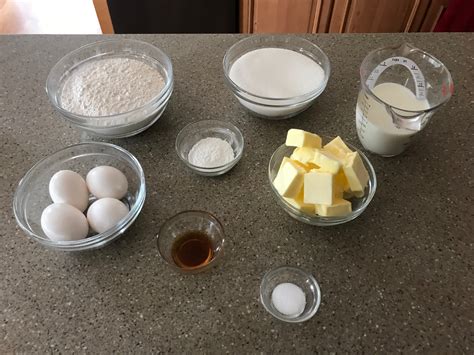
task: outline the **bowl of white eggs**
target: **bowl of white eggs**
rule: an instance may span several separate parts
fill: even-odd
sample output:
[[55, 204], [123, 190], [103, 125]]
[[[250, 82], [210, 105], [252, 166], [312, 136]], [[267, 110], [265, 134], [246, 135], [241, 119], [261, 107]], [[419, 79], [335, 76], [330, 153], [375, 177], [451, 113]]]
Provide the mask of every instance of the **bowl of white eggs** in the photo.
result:
[[20, 181], [15, 193], [13, 205], [16, 220], [21, 229], [31, 238], [47, 247], [68, 251], [77, 251], [95, 249], [105, 246], [123, 234], [137, 218], [144, 204], [146, 193], [144, 172], [138, 160], [128, 151], [118, 146], [109, 143], [87, 142], [70, 146], [54, 153], [35, 164]]

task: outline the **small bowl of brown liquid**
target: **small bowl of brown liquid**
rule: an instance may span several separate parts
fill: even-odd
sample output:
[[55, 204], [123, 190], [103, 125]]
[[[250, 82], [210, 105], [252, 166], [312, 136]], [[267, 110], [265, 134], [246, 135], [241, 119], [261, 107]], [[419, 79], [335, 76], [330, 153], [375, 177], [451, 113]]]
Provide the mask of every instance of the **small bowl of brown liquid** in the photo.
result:
[[194, 273], [200, 272], [208, 269], [216, 264], [223, 254], [224, 239], [224, 231], [222, 225], [215, 216], [207, 212], [191, 210], [178, 213], [166, 221], [161, 227], [157, 239], [158, 249], [160, 254], [167, 263], [180, 271]]

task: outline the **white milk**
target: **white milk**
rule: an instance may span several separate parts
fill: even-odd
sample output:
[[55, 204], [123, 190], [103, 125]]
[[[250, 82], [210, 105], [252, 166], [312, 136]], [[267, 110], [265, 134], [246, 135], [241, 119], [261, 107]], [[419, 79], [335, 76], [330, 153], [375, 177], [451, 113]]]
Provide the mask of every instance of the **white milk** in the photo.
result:
[[[356, 110], [356, 123], [358, 135], [361, 142], [366, 149], [375, 153], [385, 156], [393, 156], [399, 154], [405, 150], [416, 131], [396, 127], [393, 122], [391, 114], [387, 110], [386, 105], [380, 103], [370, 96], [366, 94], [361, 90], [359, 94]], [[429, 108], [429, 104], [427, 100], [418, 100], [413, 92], [401, 84], [387, 82], [376, 86], [371, 90], [376, 96], [393, 107], [409, 111], [420, 111]]]

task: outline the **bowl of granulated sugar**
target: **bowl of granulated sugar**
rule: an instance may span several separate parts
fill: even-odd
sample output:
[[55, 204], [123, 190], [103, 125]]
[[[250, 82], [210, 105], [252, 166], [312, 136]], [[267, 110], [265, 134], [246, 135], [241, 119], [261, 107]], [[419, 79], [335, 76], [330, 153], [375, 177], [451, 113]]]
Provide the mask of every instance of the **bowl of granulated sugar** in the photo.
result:
[[88, 44], [66, 55], [50, 71], [46, 84], [46, 91], [51, 102], [57, 111], [74, 126], [99, 136], [111, 138], [120, 138], [135, 135], [145, 130], [157, 121], [164, 111], [173, 90], [173, 73], [172, 64], [168, 56], [158, 48], [148, 43], [130, 39], [114, 39]]
[[177, 136], [175, 145], [176, 151], [179, 157], [184, 164], [195, 173], [206, 176], [215, 176], [224, 174], [234, 167], [238, 162], [242, 156], [244, 144], [243, 136], [239, 129], [231, 123], [217, 120], [204, 120], [188, 124], [180, 131]]
[[308, 40], [290, 35], [285, 36], [250, 36], [238, 42], [228, 49], [223, 60], [224, 72], [227, 84], [241, 105], [253, 115], [269, 119], [284, 119], [294, 116], [307, 109], [324, 90], [328, 81], [330, 73], [330, 65], [328, 57], [318, 46]]

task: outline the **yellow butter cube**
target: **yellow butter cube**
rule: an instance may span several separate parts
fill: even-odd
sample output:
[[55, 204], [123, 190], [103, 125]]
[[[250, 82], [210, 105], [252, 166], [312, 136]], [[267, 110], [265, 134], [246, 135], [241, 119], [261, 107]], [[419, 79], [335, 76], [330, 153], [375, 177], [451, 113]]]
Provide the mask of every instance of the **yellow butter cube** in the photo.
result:
[[297, 197], [300, 192], [302, 188], [306, 171], [305, 169], [291, 159], [287, 159], [281, 166], [273, 182], [275, 189], [284, 197], [293, 198]]
[[303, 147], [298, 147], [296, 148], [295, 148], [291, 156], [290, 157], [291, 159], [296, 160], [304, 164], [308, 164], [310, 162], [314, 159], [315, 152], [315, 148]]
[[299, 195], [295, 198], [294, 199], [290, 198], [285, 198], [286, 201], [296, 208], [303, 212], [310, 214], [314, 214], [315, 212], [315, 205], [313, 204], [308, 204], [304, 203], [304, 193], [303, 189], [302, 189]]
[[363, 192], [368, 183], [369, 177], [368, 173], [358, 152], [355, 152], [347, 154], [345, 162], [343, 166], [343, 170], [346, 177], [349, 183], [350, 189], [354, 192]]
[[315, 150], [315, 153], [314, 158], [311, 162], [315, 164], [321, 168], [323, 170], [329, 172], [333, 174], [337, 174], [341, 167], [341, 162], [340, 162], [333, 156], [330, 153], [324, 152], [320, 150]]
[[343, 169], [341, 169], [335, 176], [335, 184], [341, 191], [345, 192], [350, 190], [350, 186], [348, 181], [344, 173]]
[[347, 147], [347, 146], [342, 139], [338, 136], [335, 138], [330, 142], [325, 145], [323, 149], [328, 152], [335, 156], [338, 160], [342, 161], [344, 160], [346, 155], [353, 152]]
[[335, 196], [334, 185], [334, 175], [328, 172], [322, 172], [317, 170], [313, 170], [308, 173], [304, 175], [304, 187], [303, 185], [304, 193], [304, 203], [313, 204], [321, 204], [332, 205]]
[[285, 141], [286, 146], [299, 147], [321, 148], [322, 142], [321, 138], [318, 135], [311, 133], [298, 129], [290, 129], [287, 134], [286, 143]]
[[285, 163], [291, 160], [289, 157], [283, 157], [282, 161], [280, 165], [279, 170], [280, 171]]
[[320, 204], [316, 205], [316, 213], [321, 216], [331, 217], [338, 216], [345, 216], [351, 213], [352, 209], [351, 202], [343, 199], [335, 199], [334, 203], [330, 205], [326, 205]]
[[284, 157], [280, 165], [280, 170], [281, 168], [285, 162], [290, 161], [291, 161], [295, 164], [296, 164], [305, 169], [306, 172], [310, 171], [313, 167], [314, 169], [314, 164], [304, 164], [299, 161], [291, 159], [292, 158]]

